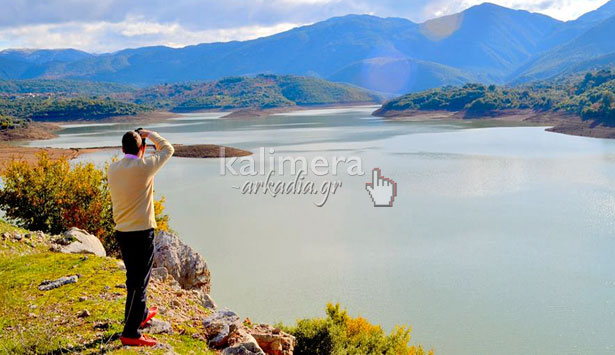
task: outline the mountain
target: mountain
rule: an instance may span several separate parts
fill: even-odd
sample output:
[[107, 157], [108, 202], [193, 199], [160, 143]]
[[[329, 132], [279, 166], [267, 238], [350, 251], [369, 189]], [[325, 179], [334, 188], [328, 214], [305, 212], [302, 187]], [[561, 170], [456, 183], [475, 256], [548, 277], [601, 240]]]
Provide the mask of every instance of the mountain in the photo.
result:
[[596, 25], [605, 20], [615, 15], [615, 1], [611, 0], [597, 9], [589, 12], [581, 16], [577, 19], [571, 22], [577, 24]]
[[510, 72], [527, 60], [540, 49], [541, 39], [550, 34], [556, 29], [560, 22], [547, 16], [520, 10], [514, 10], [488, 3], [469, 8], [460, 13], [428, 21], [421, 25], [422, 33], [433, 39], [433, 45], [430, 49], [425, 59], [472, 72], [476, 75], [482, 75], [482, 80], [499, 82]]
[[353, 83], [359, 86], [369, 88], [376, 91], [386, 93], [415, 92], [445, 85], [460, 85], [477, 80], [475, 77], [461, 70], [437, 63], [406, 58], [377, 57], [363, 60], [351, 64], [343, 68], [329, 77], [332, 81]]
[[93, 55], [83, 51], [72, 49], [58, 49], [54, 50], [44, 49], [9, 49], [7, 50], [0, 51], [0, 58], [10, 59], [17, 61], [25, 61], [31, 63], [41, 64], [51, 62], [71, 62], [94, 56]]
[[[613, 33], [615, 33], [615, 15], [593, 27], [574, 39], [539, 56], [530, 61], [519, 69], [513, 76], [516, 82], [524, 82], [549, 78], [567, 72], [576, 67], [581, 68], [589, 69], [588, 64], [601, 58], [611, 58], [607, 55], [615, 52], [615, 42], [613, 39]], [[604, 65], [609, 63], [603, 62]]]
[[165, 47], [151, 47], [126, 50], [111, 54], [90, 58], [65, 65], [53, 65], [43, 76], [54, 77], [64, 77], [104, 81], [115, 81], [143, 85], [194, 80], [210, 80], [229, 76], [252, 75], [263, 73], [309, 75], [326, 78], [351, 63], [368, 58], [381, 56], [403, 58], [408, 51], [421, 52], [421, 46], [429, 43], [419, 33], [418, 25], [404, 19], [386, 19], [363, 15], [351, 15], [343, 17], [334, 18], [308, 26], [299, 27], [279, 34], [250, 41], [204, 44], [177, 49]]
[[252, 40], [201, 44], [178, 48], [159, 46], [137, 48], [97, 55], [69, 49], [55, 50], [6, 50], [0, 52], [0, 79], [29, 79], [36, 78], [102, 81], [144, 86], [191, 81], [214, 80], [230, 76], [248, 76], [268, 74], [311, 76], [358, 85], [371, 90], [396, 94], [470, 82], [494, 83], [519, 82], [550, 77], [590, 63], [615, 51], [610, 35], [614, 31], [612, 18], [615, 14], [615, 0], [611, 0], [605, 5], [572, 21], [564, 22], [543, 15], [522, 10], [514, 10], [488, 3], [471, 7], [459, 13], [430, 20], [420, 24], [401, 18], [383, 18], [367, 15], [350, 15], [333, 18], [273, 35]]
[[[271, 36], [248, 41], [204, 44], [175, 49], [161, 46], [130, 49], [102, 55], [73, 54], [82, 57], [67, 61], [59, 60], [60, 54], [67, 58], [68, 53], [60, 52], [55, 60], [31, 61], [32, 55], [5, 57], [15, 62], [1, 66], [6, 72], [4, 78], [62, 78], [130, 83], [143, 86], [168, 82], [217, 79], [224, 77], [265, 73], [307, 75], [348, 82], [374, 90], [401, 90], [414, 90], [462, 83], [468, 80], [501, 80], [507, 72], [531, 56], [536, 47], [536, 39], [551, 30], [559, 22], [545, 16], [522, 11], [512, 10], [490, 4], [482, 4], [455, 15], [420, 24], [399, 18], [382, 18], [365, 15], [348, 15], [297, 28]], [[382, 85], [357, 74], [370, 70], [387, 74], [408, 84]]]

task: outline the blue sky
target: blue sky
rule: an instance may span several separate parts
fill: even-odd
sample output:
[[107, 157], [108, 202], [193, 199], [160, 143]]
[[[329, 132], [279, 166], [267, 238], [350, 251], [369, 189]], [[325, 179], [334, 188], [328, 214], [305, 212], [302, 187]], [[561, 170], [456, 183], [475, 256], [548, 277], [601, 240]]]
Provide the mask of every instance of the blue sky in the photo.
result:
[[[0, 0], [0, 48], [76, 48], [93, 52], [107, 52], [129, 47], [152, 45], [164, 45], [178, 47], [196, 43], [250, 39], [273, 34], [295, 27], [350, 13], [402, 17], [417, 22], [460, 11], [484, 0], [260, 0], [62, 0]], [[573, 19], [604, 4], [607, 0], [490, 0], [503, 6], [543, 13], [561, 20]]]

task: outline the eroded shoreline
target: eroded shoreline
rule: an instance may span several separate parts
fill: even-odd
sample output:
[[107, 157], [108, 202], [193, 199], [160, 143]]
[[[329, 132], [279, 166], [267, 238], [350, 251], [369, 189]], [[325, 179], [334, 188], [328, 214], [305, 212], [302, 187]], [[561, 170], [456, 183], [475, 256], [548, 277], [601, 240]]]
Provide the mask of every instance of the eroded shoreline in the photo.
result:
[[489, 115], [475, 116], [470, 116], [464, 111], [426, 111], [408, 110], [398, 111], [377, 109], [372, 115], [391, 121], [406, 122], [417, 122], [435, 120], [457, 122], [461, 121], [472, 122], [491, 122], [504, 125], [509, 124], [535, 126], [549, 126], [545, 131], [570, 135], [597, 138], [601, 138], [610, 139], [615, 138], [615, 127], [607, 126], [595, 123], [587, 120], [583, 120], [580, 116], [564, 112], [542, 112], [530, 110], [504, 110], [491, 112]]

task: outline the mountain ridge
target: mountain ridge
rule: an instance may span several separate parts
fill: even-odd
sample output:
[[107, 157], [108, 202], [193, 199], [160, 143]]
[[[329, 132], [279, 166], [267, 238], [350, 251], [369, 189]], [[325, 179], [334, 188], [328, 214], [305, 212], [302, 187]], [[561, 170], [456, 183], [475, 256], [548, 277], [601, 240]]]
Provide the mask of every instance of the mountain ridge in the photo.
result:
[[[200, 80], [215, 80], [230, 76], [250, 76], [268, 74], [310, 76], [358, 85], [374, 91], [393, 90], [388, 92], [396, 94], [474, 81], [500, 84], [547, 78], [568, 70], [585, 61], [609, 54], [610, 48], [607, 43], [602, 50], [592, 50], [589, 57], [582, 41], [573, 41], [595, 29], [594, 37], [604, 36], [612, 27], [601, 28], [603, 23], [615, 15], [615, 0], [610, 0], [598, 9], [589, 12], [572, 21], [563, 22], [542, 14], [508, 8], [490, 3], [476, 5], [457, 13], [419, 23], [396, 17], [385, 18], [369, 15], [348, 15], [335, 17], [265, 37], [244, 41], [204, 43], [177, 48], [158, 46], [123, 49], [112, 53], [92, 54], [72, 49], [52, 50], [0, 50], [0, 79], [30, 79], [37, 78], [103, 81], [142, 86]], [[400, 82], [388, 85], [365, 79], [361, 72], [370, 77], [382, 72]], [[412, 85], [420, 81], [427, 84]]]

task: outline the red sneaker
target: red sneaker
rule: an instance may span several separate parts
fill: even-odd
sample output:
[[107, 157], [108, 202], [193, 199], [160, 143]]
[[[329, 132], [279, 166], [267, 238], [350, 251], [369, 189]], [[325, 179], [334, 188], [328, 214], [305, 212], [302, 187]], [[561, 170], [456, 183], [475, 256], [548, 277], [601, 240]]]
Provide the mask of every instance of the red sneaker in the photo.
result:
[[143, 328], [153, 317], [157, 315], [158, 309], [158, 307], [154, 306], [148, 310], [148, 315], [144, 321], [140, 324], [140, 328]]
[[121, 336], [120, 335], [120, 340], [123, 346], [147, 346], [149, 347], [154, 346], [158, 344], [157, 340], [153, 338], [150, 338], [144, 335], [143, 335], [139, 338], [129, 338]]

